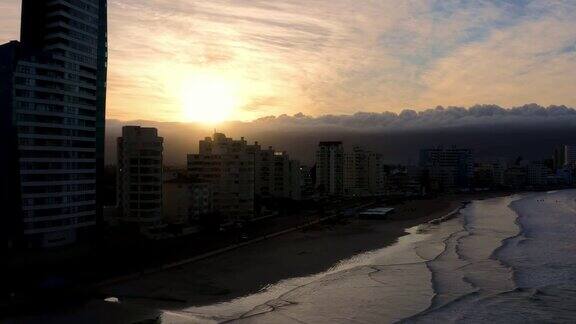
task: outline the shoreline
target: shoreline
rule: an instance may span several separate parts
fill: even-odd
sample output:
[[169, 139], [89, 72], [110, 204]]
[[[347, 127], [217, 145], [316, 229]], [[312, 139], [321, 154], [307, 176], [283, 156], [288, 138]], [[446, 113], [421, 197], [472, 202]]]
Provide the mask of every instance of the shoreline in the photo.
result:
[[[90, 308], [93, 303], [108, 308], [111, 304], [103, 300], [108, 297], [118, 297], [125, 302], [120, 308], [139, 317], [158, 309], [182, 309], [187, 307], [202, 306], [223, 302], [255, 293], [285, 279], [307, 276], [325, 271], [342, 261], [355, 255], [393, 245], [400, 237], [409, 234], [404, 230], [452, 214], [466, 201], [509, 195], [510, 192], [486, 192], [477, 194], [448, 195], [424, 200], [413, 200], [390, 206], [397, 210], [386, 220], [363, 220], [346, 217], [322, 220], [313, 225], [308, 224], [267, 234], [250, 242], [245, 242], [231, 248], [225, 246], [221, 251], [208, 250], [204, 255], [191, 253], [183, 260], [165, 262], [151, 269], [147, 268], [129, 275], [105, 278], [84, 285], [78, 289], [60, 294], [51, 294], [51, 302], [47, 302], [48, 294], [37, 295], [30, 300], [24, 299], [5, 305], [7, 313], [17, 316], [32, 312], [37, 313], [58, 314]], [[128, 261], [133, 257], [126, 255]]]
[[[509, 195], [506, 192], [446, 196], [430, 200], [415, 200], [394, 206], [397, 210], [388, 220], [372, 220], [344, 219], [345, 223], [330, 224], [314, 226], [301, 230], [293, 230], [288, 233], [235, 248], [217, 255], [150, 274], [144, 274], [133, 279], [99, 287], [103, 296], [114, 296], [144, 307], [174, 309], [195, 306], [203, 306], [227, 301], [257, 292], [284, 279], [307, 276], [325, 271], [343, 260], [358, 254], [392, 245], [401, 237], [408, 234], [405, 230], [411, 227], [428, 223], [436, 224], [454, 217], [470, 200]], [[157, 292], [152, 288], [159, 286], [165, 288]], [[177, 303], [165, 302], [166, 299], [181, 301]], [[186, 282], [186, 287], [180, 287], [182, 282]]]
[[122, 276], [115, 278], [110, 278], [94, 284], [91, 286], [98, 287], [112, 285], [126, 281], [136, 279], [143, 276], [169, 270], [210, 258], [242, 248], [246, 246], [262, 242], [266, 240], [270, 239], [296, 231], [300, 230], [304, 230], [310, 227], [321, 224], [325, 222], [337, 219], [342, 216], [336, 215], [327, 216], [311, 221], [307, 223], [288, 228], [280, 231], [267, 234], [250, 240], [245, 242], [234, 244], [185, 259], [172, 262], [140, 272]]

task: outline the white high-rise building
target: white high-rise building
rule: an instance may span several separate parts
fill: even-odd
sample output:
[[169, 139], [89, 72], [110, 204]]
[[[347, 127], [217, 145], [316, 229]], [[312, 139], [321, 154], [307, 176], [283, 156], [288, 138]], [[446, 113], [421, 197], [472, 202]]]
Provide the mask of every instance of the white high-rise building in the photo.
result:
[[163, 179], [162, 175], [163, 149], [163, 138], [158, 136], [157, 129], [153, 128], [134, 126], [124, 126], [122, 130], [122, 137], [118, 138], [117, 155], [117, 191], [119, 215], [119, 222], [126, 224], [134, 224], [145, 230], [162, 225], [162, 189]]

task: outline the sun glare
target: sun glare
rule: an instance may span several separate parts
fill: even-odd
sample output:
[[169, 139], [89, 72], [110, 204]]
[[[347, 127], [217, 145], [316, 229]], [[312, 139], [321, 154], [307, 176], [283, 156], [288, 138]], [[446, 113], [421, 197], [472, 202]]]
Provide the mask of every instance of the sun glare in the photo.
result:
[[213, 124], [228, 120], [239, 107], [241, 102], [234, 83], [222, 77], [216, 75], [202, 74], [196, 74], [183, 78], [181, 92], [183, 115], [186, 120]]

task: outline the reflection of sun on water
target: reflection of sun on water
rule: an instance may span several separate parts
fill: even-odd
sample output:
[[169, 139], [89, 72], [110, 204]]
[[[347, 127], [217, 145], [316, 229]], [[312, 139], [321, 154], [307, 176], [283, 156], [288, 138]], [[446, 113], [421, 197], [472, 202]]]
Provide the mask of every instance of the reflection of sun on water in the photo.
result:
[[216, 123], [224, 121], [231, 117], [235, 111], [240, 107], [241, 101], [234, 83], [220, 76], [208, 74], [194, 74], [183, 78], [181, 86], [181, 94], [184, 118], [189, 121], [194, 121], [208, 123]]

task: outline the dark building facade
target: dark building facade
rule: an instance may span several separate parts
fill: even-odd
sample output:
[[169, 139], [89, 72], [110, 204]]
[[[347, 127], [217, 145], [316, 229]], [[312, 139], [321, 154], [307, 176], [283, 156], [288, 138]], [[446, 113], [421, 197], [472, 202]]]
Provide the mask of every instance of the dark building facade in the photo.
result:
[[433, 191], [450, 191], [460, 189], [465, 189], [470, 187], [473, 176], [473, 157], [471, 149], [451, 148], [441, 148], [425, 149], [420, 150], [419, 167], [423, 169], [427, 174], [429, 181], [431, 181], [430, 186]]
[[316, 153], [316, 188], [322, 195], [339, 196], [344, 195], [344, 154], [343, 143], [340, 141], [323, 141], [319, 143]]
[[107, 13], [106, 0], [22, 0], [21, 41], [0, 45], [0, 122], [5, 141], [1, 148], [6, 157], [2, 159], [2, 169], [7, 177], [2, 186], [2, 199], [7, 212], [2, 214], [1, 226], [8, 225], [2, 234], [3, 244], [21, 243], [25, 246], [48, 247], [70, 244], [81, 238], [94, 235], [102, 215], [102, 192], [99, 179], [103, 176], [107, 56]]

